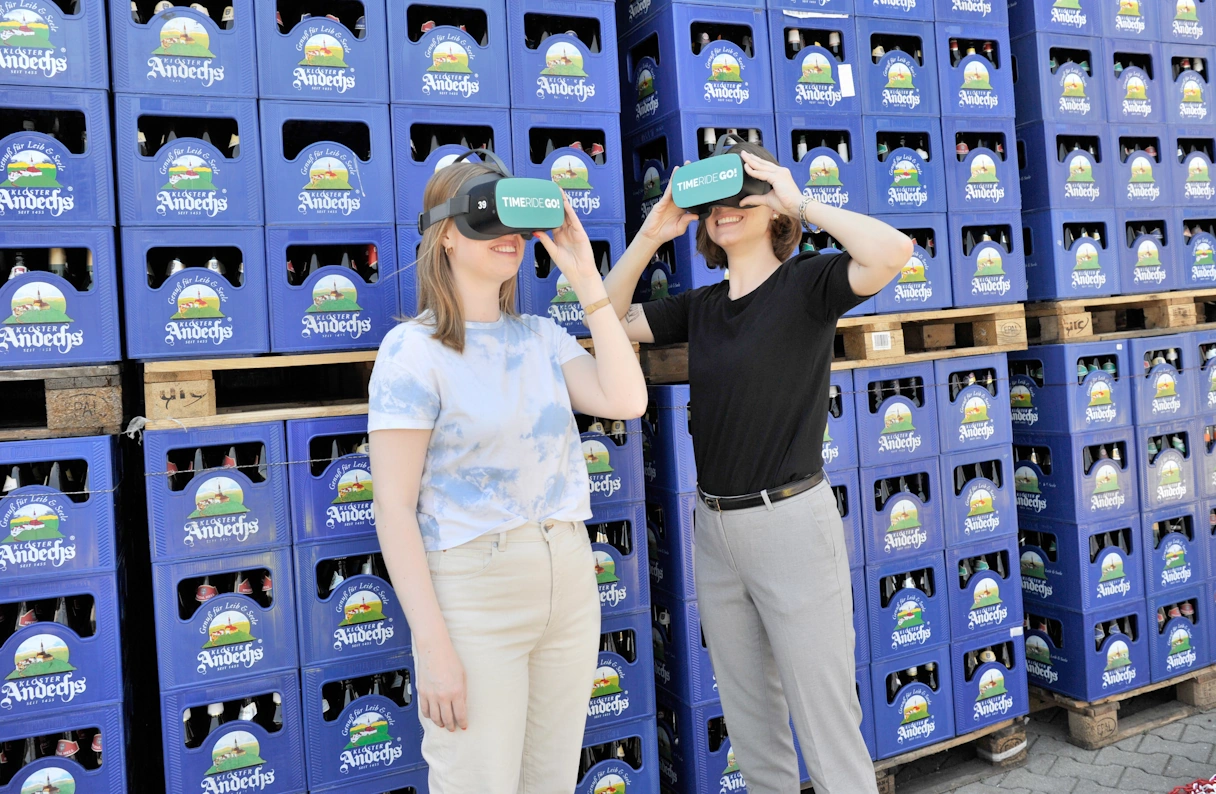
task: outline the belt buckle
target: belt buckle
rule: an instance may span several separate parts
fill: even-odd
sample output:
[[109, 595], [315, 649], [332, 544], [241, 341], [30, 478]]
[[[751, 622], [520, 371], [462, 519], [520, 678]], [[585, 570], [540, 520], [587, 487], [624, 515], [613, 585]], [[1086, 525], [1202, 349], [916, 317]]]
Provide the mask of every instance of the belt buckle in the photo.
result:
[[707, 506], [712, 510], [719, 512], [721, 512], [720, 504], [718, 497], [703, 495], [703, 498]]

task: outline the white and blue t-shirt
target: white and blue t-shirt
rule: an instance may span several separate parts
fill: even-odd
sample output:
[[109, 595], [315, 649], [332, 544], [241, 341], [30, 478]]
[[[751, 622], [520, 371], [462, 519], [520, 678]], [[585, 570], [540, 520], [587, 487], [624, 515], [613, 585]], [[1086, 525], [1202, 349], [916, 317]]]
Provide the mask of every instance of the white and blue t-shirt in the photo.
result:
[[561, 365], [586, 352], [567, 332], [550, 319], [529, 315], [514, 318], [504, 315], [494, 323], [467, 322], [463, 355], [433, 339], [433, 328], [416, 320], [400, 323], [382, 340], [369, 387], [369, 431], [392, 429], [432, 429], [421, 481], [417, 515], [426, 551], [452, 548], [486, 534], [506, 531], [536, 520], [586, 521], [591, 516], [588, 473]]

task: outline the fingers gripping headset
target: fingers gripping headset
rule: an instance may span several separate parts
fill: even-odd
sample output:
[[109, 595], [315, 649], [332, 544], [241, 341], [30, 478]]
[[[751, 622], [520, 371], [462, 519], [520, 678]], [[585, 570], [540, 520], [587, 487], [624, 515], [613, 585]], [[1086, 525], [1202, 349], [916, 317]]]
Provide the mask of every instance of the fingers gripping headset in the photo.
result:
[[562, 191], [556, 183], [543, 179], [513, 177], [504, 162], [493, 153], [484, 149], [469, 150], [452, 161], [458, 163], [475, 154], [494, 172], [467, 179], [454, 197], [420, 214], [418, 220], [418, 230], [420, 234], [433, 225], [451, 217], [462, 236], [476, 240], [492, 240], [504, 235], [517, 234], [528, 236], [533, 232], [556, 229], [564, 223], [565, 213]]
[[709, 215], [714, 206], [740, 207], [743, 199], [749, 196], [766, 194], [772, 190], [772, 184], [747, 174], [739, 154], [727, 150], [734, 144], [743, 143], [743, 139], [731, 132], [719, 137], [711, 155], [699, 161], [680, 167], [673, 178], [672, 198], [677, 207], [696, 214], [702, 219]]

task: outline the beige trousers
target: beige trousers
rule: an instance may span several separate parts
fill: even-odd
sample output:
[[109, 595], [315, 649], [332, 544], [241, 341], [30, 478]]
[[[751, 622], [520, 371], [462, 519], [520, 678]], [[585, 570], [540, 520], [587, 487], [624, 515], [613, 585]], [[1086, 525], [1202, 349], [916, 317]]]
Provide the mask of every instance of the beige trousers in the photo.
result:
[[453, 645], [466, 671], [468, 730], [451, 732], [420, 716], [424, 729], [422, 753], [429, 766], [430, 794], [570, 794], [575, 787], [585, 721], [598, 656], [600, 609], [590, 541], [583, 523], [547, 521], [528, 525], [451, 549], [427, 553], [433, 584]]

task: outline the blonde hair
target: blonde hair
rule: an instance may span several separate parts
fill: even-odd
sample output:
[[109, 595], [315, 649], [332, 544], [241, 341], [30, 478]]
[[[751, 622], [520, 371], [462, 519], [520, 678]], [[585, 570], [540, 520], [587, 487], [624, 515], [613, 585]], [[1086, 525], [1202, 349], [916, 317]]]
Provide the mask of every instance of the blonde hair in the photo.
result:
[[[450, 260], [443, 246], [442, 239], [455, 222], [449, 218], [426, 229], [423, 233], [417, 256], [416, 271], [418, 294], [418, 318], [427, 313], [431, 315], [422, 322], [434, 326], [434, 337], [447, 347], [462, 353], [465, 340], [465, 327], [463, 314], [458, 298]], [[487, 166], [476, 161], [455, 163], [440, 169], [428, 180], [423, 197], [424, 210], [429, 210], [451, 199], [469, 179], [495, 171]], [[516, 278], [503, 281], [499, 293], [499, 308], [504, 315], [517, 316], [515, 308]]]

